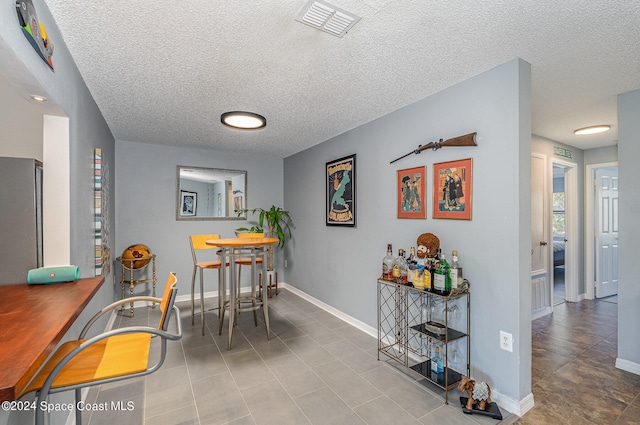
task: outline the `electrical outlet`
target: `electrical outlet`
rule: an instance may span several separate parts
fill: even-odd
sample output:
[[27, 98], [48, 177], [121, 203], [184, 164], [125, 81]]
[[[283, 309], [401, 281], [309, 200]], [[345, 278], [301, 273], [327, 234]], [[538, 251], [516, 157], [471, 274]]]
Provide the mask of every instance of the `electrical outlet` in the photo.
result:
[[502, 331], [500, 331], [500, 348], [504, 350], [509, 352], [513, 352], [513, 341], [512, 334]]
[[288, 264], [286, 258], [284, 261], [284, 267], [287, 268]]

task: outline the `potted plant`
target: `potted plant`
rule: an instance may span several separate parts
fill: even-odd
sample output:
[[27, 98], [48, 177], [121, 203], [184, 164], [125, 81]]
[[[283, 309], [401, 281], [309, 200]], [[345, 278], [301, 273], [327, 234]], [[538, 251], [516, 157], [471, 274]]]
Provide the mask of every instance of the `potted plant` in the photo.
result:
[[[277, 237], [279, 240], [278, 246], [283, 249], [287, 236], [291, 239], [292, 235], [290, 226], [294, 224], [289, 212], [280, 207], [272, 206], [268, 209], [259, 208], [239, 210], [236, 211], [238, 215], [249, 212], [253, 214], [259, 213], [258, 222], [259, 226], [254, 226], [250, 228], [238, 228], [237, 231], [246, 231], [256, 233], [262, 233], [262, 229], [266, 226], [269, 230], [268, 237]], [[273, 270], [273, 244], [269, 248], [269, 257], [268, 270]]]

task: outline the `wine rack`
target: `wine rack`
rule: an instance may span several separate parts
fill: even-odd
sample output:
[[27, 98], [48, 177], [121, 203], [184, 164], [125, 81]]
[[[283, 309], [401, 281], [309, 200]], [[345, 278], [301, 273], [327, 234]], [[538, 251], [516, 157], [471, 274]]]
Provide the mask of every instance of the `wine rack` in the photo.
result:
[[[470, 376], [470, 294], [468, 290], [468, 281], [464, 286], [465, 290], [446, 296], [419, 289], [406, 285], [378, 279], [378, 361], [381, 353], [398, 362], [445, 392], [445, 403], [448, 404], [448, 391], [456, 386], [462, 375]], [[439, 373], [432, 369], [432, 361], [436, 361], [433, 355], [435, 345], [439, 347], [441, 357], [445, 370]]]

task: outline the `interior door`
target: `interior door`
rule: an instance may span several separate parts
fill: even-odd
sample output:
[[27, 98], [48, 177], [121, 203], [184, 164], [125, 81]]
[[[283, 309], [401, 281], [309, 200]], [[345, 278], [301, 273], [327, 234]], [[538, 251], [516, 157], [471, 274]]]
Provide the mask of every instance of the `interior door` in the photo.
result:
[[595, 239], [595, 298], [601, 298], [616, 295], [618, 291], [618, 260], [619, 256], [618, 245], [618, 167], [606, 167], [595, 169], [596, 176], [595, 197], [596, 201], [595, 222], [596, 226]]
[[532, 154], [531, 159], [531, 260], [532, 268], [531, 272], [532, 284], [532, 319], [551, 313], [551, 302], [549, 282], [548, 260], [549, 246], [546, 214], [547, 210], [547, 201], [546, 156]]

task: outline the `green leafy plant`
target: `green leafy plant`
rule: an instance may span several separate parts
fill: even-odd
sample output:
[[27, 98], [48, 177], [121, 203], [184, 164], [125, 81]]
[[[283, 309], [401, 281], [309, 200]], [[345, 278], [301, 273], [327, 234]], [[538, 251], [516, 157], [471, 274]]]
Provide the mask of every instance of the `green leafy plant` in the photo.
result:
[[[236, 211], [238, 216], [247, 213], [258, 214], [258, 226], [254, 226], [249, 229], [245, 228], [240, 228], [235, 230], [242, 231], [247, 231], [255, 233], [263, 233], [261, 230], [266, 226], [269, 230], [268, 237], [277, 237], [279, 240], [278, 246], [283, 249], [286, 239], [292, 237], [291, 225], [294, 224], [289, 212], [280, 207], [272, 206], [268, 209], [259, 208], [239, 210]], [[269, 269], [273, 269], [273, 246], [270, 246], [269, 255]], [[253, 231], [250, 229], [258, 229]]]
[[253, 227], [247, 228], [243, 227], [235, 229], [237, 233], [238, 232], [257, 233], [264, 233], [264, 231], [261, 227], [255, 226], [251, 226]]

